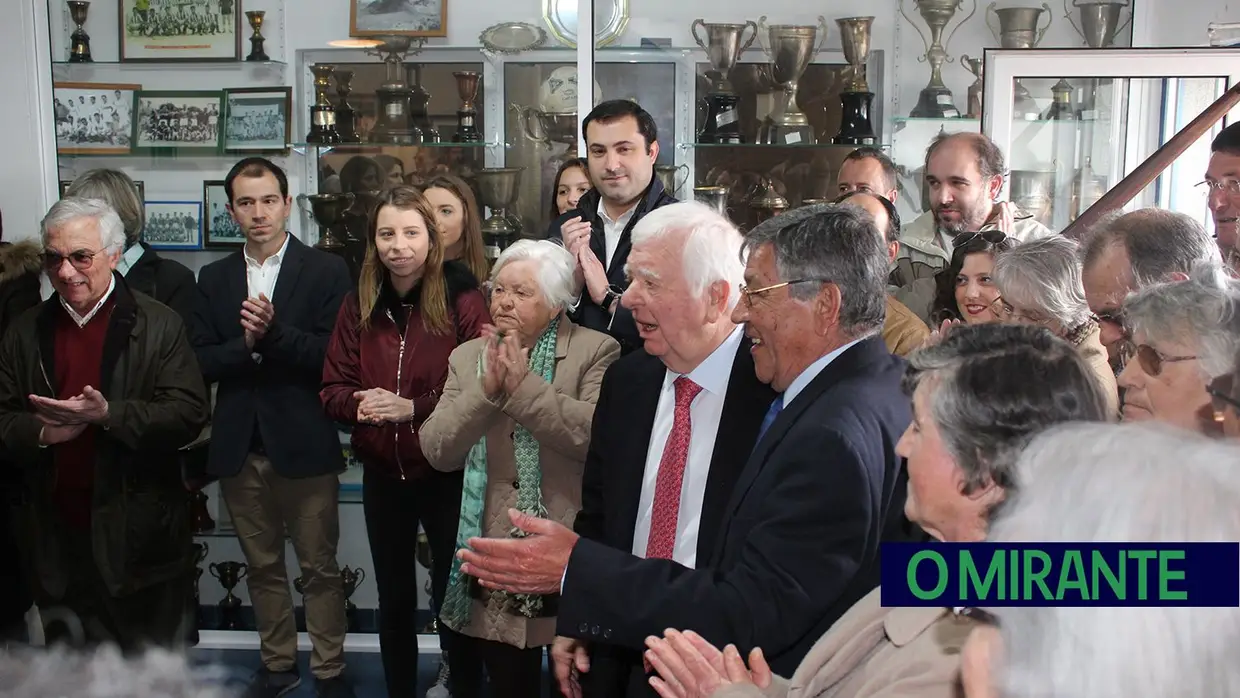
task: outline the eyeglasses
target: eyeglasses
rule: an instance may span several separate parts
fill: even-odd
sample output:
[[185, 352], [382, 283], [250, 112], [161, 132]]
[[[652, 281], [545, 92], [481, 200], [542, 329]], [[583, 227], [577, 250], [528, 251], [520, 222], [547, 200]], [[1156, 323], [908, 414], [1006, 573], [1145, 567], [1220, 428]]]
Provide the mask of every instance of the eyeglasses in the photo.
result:
[[1098, 322], [1114, 325], [1123, 328], [1125, 327], [1126, 317], [1122, 309], [1112, 309], [1096, 312], [1094, 316]]
[[1240, 195], [1240, 180], [1232, 179], [1214, 180], [1208, 180], [1200, 182], [1194, 186], [1198, 189], [1204, 191], [1208, 194], [1212, 193], [1216, 191], [1221, 191], [1231, 196]]
[[1207, 392], [1212, 400], [1214, 412], [1219, 415], [1224, 412], [1229, 405], [1235, 412], [1240, 413], [1240, 400], [1234, 397], [1236, 385], [1236, 377], [1234, 373], [1229, 373], [1214, 379], [1207, 387]]
[[1126, 353], [1130, 356], [1135, 356], [1146, 374], [1152, 377], [1161, 375], [1164, 363], [1180, 362], [1199, 358], [1196, 356], [1173, 356], [1165, 355], [1147, 344], [1137, 344], [1127, 341]]
[[756, 289], [750, 289], [747, 285], [742, 284], [738, 287], [741, 295], [744, 299], [747, 307], [752, 308], [752, 300], [754, 296], [758, 296], [778, 289], [796, 284], [803, 283], [816, 282], [821, 283], [826, 280], [808, 278], [791, 280], [779, 283]]
[[77, 271], [87, 271], [92, 267], [94, 258], [102, 251], [77, 250], [65, 256], [50, 250], [44, 250], [43, 255], [43, 263], [46, 270], [52, 272], [60, 270], [66, 258]]
[[968, 244], [979, 238], [992, 245], [998, 245], [1007, 239], [1007, 235], [1003, 231], [997, 230], [987, 230], [976, 232], [964, 232], [957, 235], [953, 238], [952, 243], [953, 248], [958, 248]]

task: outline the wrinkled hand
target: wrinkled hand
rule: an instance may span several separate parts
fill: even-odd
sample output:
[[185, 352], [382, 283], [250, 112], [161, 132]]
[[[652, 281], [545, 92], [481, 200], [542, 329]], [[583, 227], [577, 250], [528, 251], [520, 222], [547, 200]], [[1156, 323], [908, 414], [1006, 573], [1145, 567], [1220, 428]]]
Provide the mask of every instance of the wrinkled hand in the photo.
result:
[[609, 285], [605, 268], [587, 244], [578, 249], [577, 256], [578, 264], [582, 272], [586, 288], [592, 300], [597, 304], [601, 304], [606, 295]]
[[588, 673], [590, 669], [590, 664], [587, 646], [583, 641], [566, 637], [556, 637], [551, 649], [551, 654], [554, 674], [561, 692], [567, 698], [583, 698], [583, 693], [580, 683], [580, 674]]
[[692, 631], [679, 632], [669, 628], [662, 639], [651, 636], [646, 639], [647, 650], [644, 655], [660, 676], [650, 678], [650, 684], [662, 698], [707, 698], [726, 685], [749, 684], [764, 690], [771, 685], [772, 673], [759, 647], [750, 652], [748, 669], [735, 646], [729, 644], [722, 652]]
[[43, 445], [53, 445], [67, 442], [72, 440], [82, 433], [88, 425], [84, 423], [69, 425], [58, 425], [48, 424], [42, 427], [39, 438], [39, 443]]
[[529, 373], [529, 350], [522, 347], [515, 333], [509, 333], [503, 339], [499, 349], [500, 359], [504, 365], [505, 375], [503, 381], [503, 389], [510, 396], [516, 393], [521, 383]]
[[497, 399], [502, 394], [507, 373], [506, 366], [502, 353], [502, 339], [497, 329], [492, 325], [484, 325], [481, 330], [481, 335], [485, 341], [485, 347], [484, 370], [482, 378], [482, 385], [484, 393], [489, 399]]
[[86, 424], [101, 424], [107, 420], [109, 413], [108, 403], [103, 394], [87, 384], [80, 395], [64, 400], [53, 399], [32, 394], [28, 396], [35, 411], [36, 416], [44, 425], [63, 426]]
[[1016, 208], [1014, 204], [1008, 201], [998, 203], [998, 215], [996, 224], [998, 229], [1008, 236], [1013, 236], [1015, 233], [1015, 212]]
[[358, 391], [354, 393], [353, 397], [359, 401], [357, 419], [359, 423], [380, 424], [385, 422], [402, 423], [411, 420], [414, 414], [413, 400], [406, 399], [382, 388], [372, 388], [367, 390]]
[[921, 344], [918, 349], [924, 349], [939, 344], [947, 335], [952, 327], [965, 324], [962, 320], [955, 320], [949, 319], [943, 321], [938, 329], [933, 330], [925, 340]]
[[467, 541], [468, 547], [457, 552], [457, 557], [463, 561], [461, 572], [477, 578], [482, 586], [491, 589], [500, 589], [515, 593], [540, 594], [558, 593], [572, 550], [579, 538], [575, 532], [559, 523], [525, 514], [515, 509], [509, 509], [508, 514], [513, 525], [528, 534], [525, 538], [472, 538]]
[[256, 343], [264, 338], [274, 318], [274, 306], [264, 293], [257, 298], [248, 298], [243, 301], [241, 312], [241, 324], [243, 328], [247, 348], [252, 349]]

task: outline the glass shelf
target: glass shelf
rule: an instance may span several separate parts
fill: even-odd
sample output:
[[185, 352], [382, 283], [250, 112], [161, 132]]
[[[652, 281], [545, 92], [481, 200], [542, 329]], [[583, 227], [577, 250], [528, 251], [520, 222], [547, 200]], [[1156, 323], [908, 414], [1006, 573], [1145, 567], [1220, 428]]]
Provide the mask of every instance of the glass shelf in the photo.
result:
[[484, 148], [512, 147], [505, 144], [490, 142], [446, 142], [424, 143], [397, 143], [375, 142], [327, 144], [299, 142], [290, 145], [295, 148], [300, 148], [324, 150], [354, 151], [359, 150], [382, 148]]
[[283, 61], [209, 60], [144, 61], [97, 61], [87, 62], [52, 61], [53, 69], [88, 70], [95, 67], [106, 68], [173, 70], [191, 66], [197, 69], [202, 68], [230, 69], [240, 66], [267, 67], [286, 67], [287, 63]]
[[965, 124], [963, 123], [977, 124], [981, 121], [976, 118], [971, 118], [963, 117], [945, 118], [907, 117], [896, 117], [892, 120], [897, 124], [916, 123]]

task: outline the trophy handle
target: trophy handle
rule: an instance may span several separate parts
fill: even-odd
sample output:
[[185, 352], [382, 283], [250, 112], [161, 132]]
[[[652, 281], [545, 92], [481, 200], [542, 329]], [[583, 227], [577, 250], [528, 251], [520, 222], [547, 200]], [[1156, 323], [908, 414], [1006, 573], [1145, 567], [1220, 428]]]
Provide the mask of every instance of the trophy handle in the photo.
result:
[[1072, 8], [1078, 7], [1079, 0], [1071, 0], [1072, 5], [1070, 9], [1069, 2], [1070, 0], [1064, 0], [1065, 17], [1073, 28], [1080, 35], [1084, 38], [1084, 33], [1081, 27], [1077, 24], [1073, 18], [1073, 12]]
[[[917, 32], [922, 39], [926, 51], [929, 51], [929, 42], [927, 38], [917, 25], [907, 14], [904, 9], [903, 0], [898, 0], [898, 11], [905, 19]], [[918, 62], [924, 62], [927, 60], [925, 54], [923, 54], [918, 56]]]
[[239, 570], [238, 577], [238, 581], [244, 579], [248, 574], [248, 565], [244, 563], [240, 563], [238, 569]]
[[[737, 54], [738, 59], [753, 43], [757, 36], [758, 30], [756, 23], [751, 20], [747, 20], [744, 27], [752, 29], [752, 32], [748, 40], [742, 44]], [[744, 28], [743, 27], [740, 33], [743, 37]]]
[[364, 569], [358, 568], [356, 571], [356, 579], [355, 588], [363, 583], [366, 577], [366, 573]]
[[207, 568], [209, 573], [218, 580], [220, 577], [220, 571], [218, 563], [213, 562], [208, 564]]
[[1045, 11], [1048, 18], [1047, 25], [1039, 30], [1034, 44], [1035, 47], [1040, 44], [1046, 32], [1053, 21], [1050, 7], [1045, 1], [1042, 5], [1042, 7]]
[[346, 208], [352, 208], [358, 198], [354, 192], [345, 192], [341, 194], [346, 197], [348, 201]]
[[519, 114], [523, 133], [531, 140], [542, 143], [548, 141], [545, 134], [541, 136], [536, 132], [539, 130], [536, 126], [537, 119], [534, 113], [534, 108], [529, 106], [520, 108]]
[[299, 207], [306, 213], [313, 217], [313, 213], [309, 204], [308, 195], [304, 193], [296, 195], [295, 199]]
[[[959, 22], [956, 25], [943, 43], [944, 52], [950, 44], [952, 39], [957, 31], [974, 16], [977, 10], [977, 2], [975, 0], [971, 11]], [[945, 61], [950, 62], [954, 61], [954, 58], [947, 56]], [[958, 7], [964, 5], [964, 0], [960, 0]], [[992, 6], [995, 4], [992, 1]]]
[[691, 33], [697, 45], [705, 51], [707, 48], [706, 43], [698, 36], [697, 29], [700, 25], [705, 32], [704, 19], [698, 18], [691, 23]]
[[986, 24], [991, 30], [997, 42], [1001, 42], [998, 29], [992, 22], [991, 19], [992, 14], [997, 18], [998, 16], [996, 11], [997, 3], [993, 1], [986, 7]]
[[768, 28], [766, 22], [766, 16], [762, 14], [756, 24], [755, 36], [758, 42], [760, 48], [769, 61], [774, 61], [768, 45], [769, 35], [767, 40], [763, 40], [763, 34], [768, 32]]
[[680, 172], [683, 170], [685, 176], [679, 183], [673, 182], [675, 188], [673, 193], [680, 190], [688, 181], [689, 168], [687, 164], [688, 163], [677, 166], [676, 171]]
[[1130, 11], [1128, 18], [1122, 23], [1118, 26], [1114, 34], [1110, 38], [1111, 43], [1113, 44], [1115, 39], [1118, 37], [1131, 22], [1134, 14]]
[[821, 34], [819, 38], [818, 45], [814, 50], [810, 60], [813, 61], [818, 56], [825, 45], [826, 39], [828, 38], [829, 30], [827, 22], [824, 16], [820, 15], [818, 17]]

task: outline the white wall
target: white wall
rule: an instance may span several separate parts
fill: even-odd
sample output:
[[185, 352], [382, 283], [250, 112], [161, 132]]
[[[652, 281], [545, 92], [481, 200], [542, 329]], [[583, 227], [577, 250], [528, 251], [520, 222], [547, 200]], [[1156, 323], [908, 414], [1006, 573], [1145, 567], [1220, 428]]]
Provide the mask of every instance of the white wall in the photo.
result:
[[39, 222], [47, 206], [45, 184], [52, 178], [55, 164], [50, 153], [44, 153], [45, 144], [41, 136], [40, 101], [50, 97], [51, 82], [46, 42], [47, 32], [47, 14], [44, 0], [6, 0], [5, 22], [0, 22], [0, 64], [6, 67], [3, 105], [0, 109], [0, 135], [3, 139], [5, 164], [0, 168], [0, 209], [4, 216], [5, 239], [10, 241], [37, 236]]

